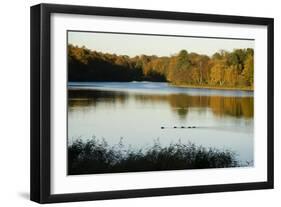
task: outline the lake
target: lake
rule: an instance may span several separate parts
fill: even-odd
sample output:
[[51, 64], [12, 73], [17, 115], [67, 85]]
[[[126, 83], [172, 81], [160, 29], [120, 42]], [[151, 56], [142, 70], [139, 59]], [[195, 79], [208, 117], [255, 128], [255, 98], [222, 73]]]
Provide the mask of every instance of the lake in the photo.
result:
[[241, 163], [249, 162], [253, 164], [254, 144], [254, 107], [253, 92], [249, 91], [228, 90], [196, 89], [186, 88], [171, 86], [167, 83], [159, 82], [68, 82], [68, 143], [70, 144], [77, 139], [87, 140], [94, 136], [99, 139], [104, 138], [109, 145], [119, 144], [120, 138], [125, 146], [138, 149], [153, 145], [154, 142], [159, 142], [163, 147], [176, 142], [186, 143], [190, 142], [205, 147], [214, 147], [220, 149], [228, 149], [234, 151]]

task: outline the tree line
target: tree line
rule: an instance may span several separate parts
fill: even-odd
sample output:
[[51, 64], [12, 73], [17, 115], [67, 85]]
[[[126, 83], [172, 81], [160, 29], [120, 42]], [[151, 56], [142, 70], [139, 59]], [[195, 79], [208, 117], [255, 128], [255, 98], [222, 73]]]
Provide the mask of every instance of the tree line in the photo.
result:
[[68, 47], [68, 81], [118, 81], [122, 82], [133, 81], [166, 81], [171, 84], [178, 85], [200, 87], [242, 88], [253, 89], [254, 79], [254, 50], [250, 48], [240, 49], [235, 49], [231, 52], [223, 50], [217, 52], [211, 56], [189, 52], [186, 50], [181, 50], [176, 54], [169, 56], [165, 56], [159, 57], [155, 55], [142, 55], [131, 57], [124, 55], [119, 55], [99, 52], [82, 47], [75, 46], [70, 44]]

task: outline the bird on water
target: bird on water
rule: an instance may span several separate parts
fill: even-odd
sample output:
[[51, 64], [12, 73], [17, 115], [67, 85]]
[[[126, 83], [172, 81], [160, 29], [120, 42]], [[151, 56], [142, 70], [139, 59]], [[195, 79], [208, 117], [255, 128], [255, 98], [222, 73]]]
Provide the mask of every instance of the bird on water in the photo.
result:
[[[196, 128], [196, 126], [186, 126], [188, 127], [182, 126], [180, 127], [174, 126], [170, 128], [175, 128], [175, 129], [178, 128], [185, 129], [186, 128], [191, 129], [192, 128]], [[170, 127], [167, 127], [161, 126], [161, 129], [169, 128]]]

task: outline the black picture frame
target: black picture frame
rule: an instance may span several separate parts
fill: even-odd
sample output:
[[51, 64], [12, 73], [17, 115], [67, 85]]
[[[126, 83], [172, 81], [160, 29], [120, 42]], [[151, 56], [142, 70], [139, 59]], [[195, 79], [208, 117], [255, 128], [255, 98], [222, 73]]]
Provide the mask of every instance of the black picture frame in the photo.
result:
[[[268, 18], [205, 14], [193, 13], [187, 13], [164, 11], [143, 10], [81, 6], [46, 4], [40, 4], [31, 7], [31, 34], [30, 38], [31, 46], [31, 55], [30, 59], [31, 63], [31, 150], [30, 155], [31, 159], [30, 190], [30, 199], [35, 202], [42, 203], [81, 201], [109, 199], [127, 198], [153, 196], [159, 196], [187, 194], [249, 190], [262, 189], [272, 189], [274, 185], [274, 150], [273, 144], [274, 122], [274, 87], [273, 79], [274, 53], [274, 19]], [[267, 70], [268, 77], [267, 84], [267, 115], [268, 113], [267, 122], [268, 129], [267, 136], [267, 181], [263, 182], [256, 182], [229, 184], [208, 185], [198, 186], [176, 187], [146, 189], [126, 190], [99, 192], [92, 192], [65, 194], [51, 194], [51, 179], [50, 174], [51, 164], [50, 155], [51, 145], [50, 141], [51, 119], [51, 96], [50, 51], [50, 34], [51, 30], [50, 16], [54, 13], [59, 13], [123, 17], [170, 20], [191, 21], [198, 22], [242, 24], [267, 26], [267, 57], [268, 61]]]

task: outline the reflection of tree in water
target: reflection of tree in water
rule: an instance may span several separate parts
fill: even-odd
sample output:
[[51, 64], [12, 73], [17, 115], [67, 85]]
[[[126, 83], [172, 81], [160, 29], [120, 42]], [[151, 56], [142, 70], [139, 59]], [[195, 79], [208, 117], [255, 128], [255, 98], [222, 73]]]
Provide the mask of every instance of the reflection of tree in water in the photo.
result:
[[226, 97], [212, 96], [214, 97], [210, 97], [210, 107], [214, 113], [218, 116], [222, 116], [226, 115], [238, 117], [251, 118], [253, 117], [254, 112], [253, 97]]
[[176, 111], [179, 116], [179, 118], [183, 120], [186, 119], [188, 112], [188, 108], [180, 108], [176, 110]]
[[194, 108], [198, 109], [198, 113], [204, 113], [209, 107], [216, 116], [231, 116], [239, 118], [241, 117], [248, 118], [252, 118], [254, 114], [254, 104], [253, 97], [239, 97], [217, 96], [192, 96], [185, 94], [143, 94], [123, 92], [110, 91], [88, 90], [69, 90], [68, 97], [69, 95], [69, 101], [68, 99], [70, 109], [76, 106], [93, 106], [97, 107], [100, 105], [104, 106], [105, 104], [109, 104], [111, 106], [115, 106], [116, 104], [120, 104], [125, 105], [130, 97], [134, 98], [138, 102], [142, 104], [156, 104], [158, 103], [169, 104], [172, 110], [177, 113], [180, 119], [185, 119], [187, 116], [190, 109]]
[[83, 107], [93, 106], [97, 106], [100, 104], [111, 106], [111, 107], [116, 105], [116, 103], [124, 104], [126, 103], [128, 98], [126, 93], [120, 92], [107, 91], [95, 90], [68, 90], [68, 102], [69, 110], [72, 111], [72, 109], [76, 106], [80, 106], [78, 107], [85, 106]]
[[254, 113], [253, 97], [236, 97], [214, 96], [192, 96], [184, 94], [171, 94], [167, 95], [135, 95], [136, 100], [144, 102], [167, 102], [172, 108], [180, 117], [184, 119], [188, 114], [190, 108], [198, 108], [198, 113], [203, 113], [207, 111], [203, 109], [210, 108], [215, 115], [220, 116], [224, 116], [226, 115], [238, 117], [252, 118]]
[[204, 104], [204, 100], [201, 100], [201, 96], [191, 96], [184, 94], [172, 94], [168, 96], [168, 101], [170, 105], [179, 116], [179, 118], [183, 120], [186, 119], [187, 116], [190, 108], [205, 108]]

